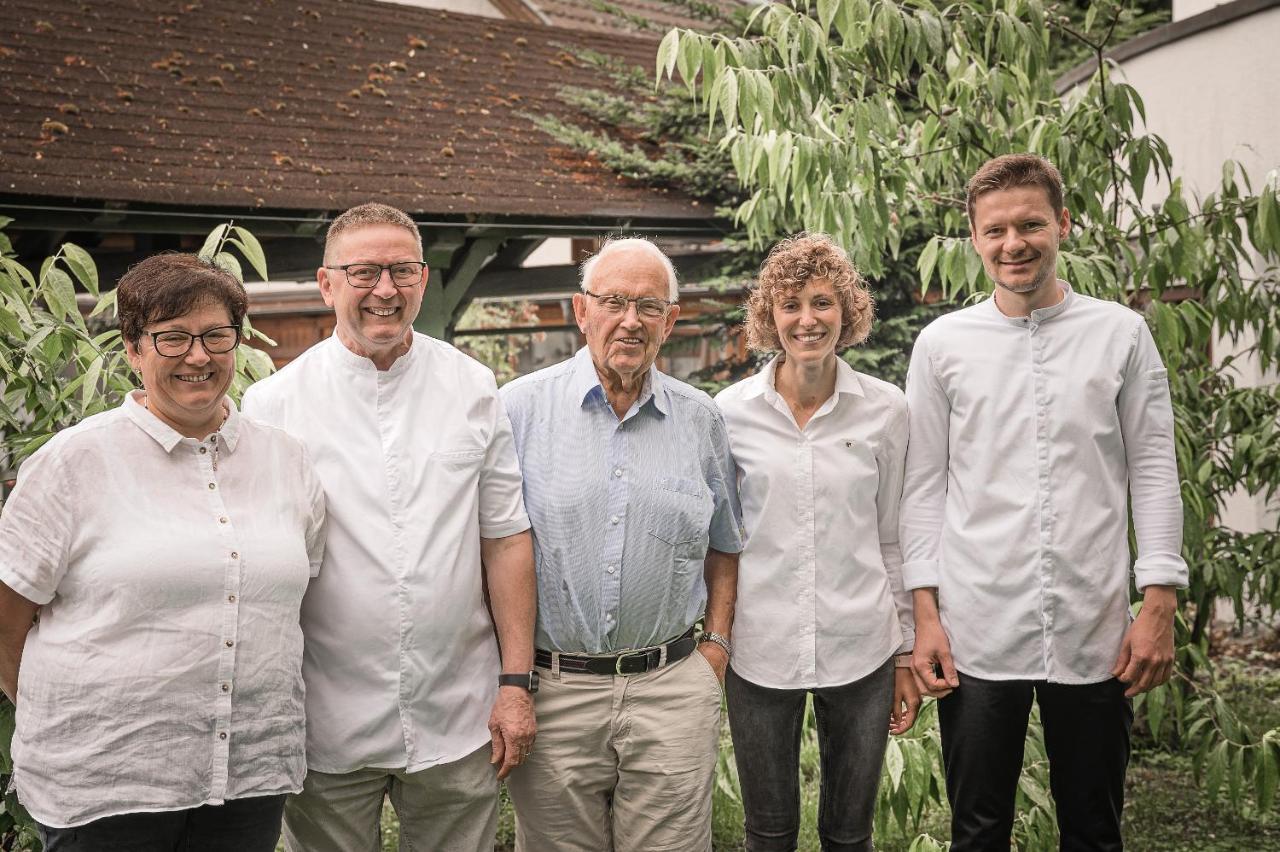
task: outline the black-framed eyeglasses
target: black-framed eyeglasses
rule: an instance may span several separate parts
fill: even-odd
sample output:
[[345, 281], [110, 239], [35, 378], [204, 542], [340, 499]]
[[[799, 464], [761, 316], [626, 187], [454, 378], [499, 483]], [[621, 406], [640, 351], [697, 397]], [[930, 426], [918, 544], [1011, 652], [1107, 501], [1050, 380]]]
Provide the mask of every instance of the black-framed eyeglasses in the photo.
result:
[[595, 299], [602, 309], [608, 314], [622, 314], [626, 312], [628, 303], [635, 303], [637, 312], [641, 316], [648, 318], [657, 318], [664, 317], [674, 303], [669, 301], [653, 297], [627, 297], [615, 294], [597, 294], [590, 291], [584, 290], [584, 294]]
[[421, 261], [404, 261], [386, 265], [370, 263], [356, 263], [337, 266], [325, 266], [326, 269], [343, 271], [350, 286], [363, 289], [369, 289], [375, 287], [381, 278], [384, 269], [388, 272], [394, 286], [405, 288], [416, 286], [422, 281], [427, 264]]
[[234, 350], [241, 340], [241, 329], [235, 326], [228, 325], [212, 328], [200, 334], [191, 334], [186, 332], [173, 330], [148, 333], [158, 354], [165, 357], [180, 357], [186, 355], [192, 347], [195, 339], [199, 339], [206, 353], [213, 354], [221, 354]]

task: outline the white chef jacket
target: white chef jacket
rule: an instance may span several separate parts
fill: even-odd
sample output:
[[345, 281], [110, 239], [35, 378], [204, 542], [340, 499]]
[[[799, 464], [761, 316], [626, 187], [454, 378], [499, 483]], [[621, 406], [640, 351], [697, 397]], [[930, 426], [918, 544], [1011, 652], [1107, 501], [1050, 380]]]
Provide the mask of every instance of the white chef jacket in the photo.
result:
[[417, 770], [463, 758], [490, 740], [486, 724], [496, 695], [500, 661], [492, 622], [484, 601], [479, 539], [504, 537], [529, 529], [510, 426], [498, 397], [493, 372], [446, 343], [415, 333], [409, 350], [383, 372], [331, 336], [276, 373], [251, 387], [244, 397], [245, 412], [285, 428], [308, 446], [326, 493], [329, 522], [324, 568], [303, 602], [308, 767], [336, 774], [367, 767]]
[[736, 467], [747, 542], [740, 558], [732, 662], [735, 672], [749, 681], [770, 688], [808, 688], [844, 685], [876, 671], [892, 653], [910, 651], [914, 640], [911, 598], [902, 581], [902, 558], [898, 542], [898, 515], [908, 433], [906, 398], [896, 386], [860, 373], [838, 359], [835, 391], [801, 430], [775, 384], [778, 357], [759, 373], [724, 390], [714, 399], [723, 412]]
[[26, 640], [20, 672], [13, 753], [18, 797], [39, 822], [60, 829], [119, 814], [178, 810], [254, 796], [298, 792], [305, 773], [300, 603], [323, 552], [324, 494], [301, 445], [281, 430], [242, 417], [228, 398], [229, 416], [220, 429], [216, 471], [212, 442], [183, 437], [132, 398], [57, 434], [24, 464], [0, 520], [0, 582], [43, 607]]
[[1006, 317], [991, 299], [941, 317], [922, 331], [913, 351], [907, 385], [911, 427], [901, 521], [907, 588], [937, 587], [942, 623], [958, 670], [985, 679], [1041, 679], [1066, 684], [1098, 682], [1109, 678], [1130, 619], [1126, 496], [1131, 498], [1139, 554], [1133, 570], [1139, 590], [1148, 585], [1186, 586], [1188, 569], [1181, 555], [1182, 510], [1173, 444], [1173, 421], [1167, 375], [1143, 317], [1123, 305], [1076, 294], [1062, 281], [1064, 300], [1025, 317]]

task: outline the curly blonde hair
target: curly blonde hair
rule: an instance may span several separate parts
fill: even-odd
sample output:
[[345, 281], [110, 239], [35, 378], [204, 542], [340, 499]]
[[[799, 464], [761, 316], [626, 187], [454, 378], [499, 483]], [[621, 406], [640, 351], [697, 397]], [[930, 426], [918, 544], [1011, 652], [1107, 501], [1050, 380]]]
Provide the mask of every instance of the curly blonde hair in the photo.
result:
[[782, 349], [773, 314], [774, 304], [780, 296], [795, 293], [813, 279], [825, 279], [831, 283], [841, 308], [842, 322], [837, 349], [862, 343], [869, 335], [874, 314], [874, 301], [863, 279], [844, 251], [827, 234], [802, 232], [779, 243], [772, 249], [761, 267], [757, 285], [749, 294], [745, 327], [748, 347], [758, 352], [776, 352]]

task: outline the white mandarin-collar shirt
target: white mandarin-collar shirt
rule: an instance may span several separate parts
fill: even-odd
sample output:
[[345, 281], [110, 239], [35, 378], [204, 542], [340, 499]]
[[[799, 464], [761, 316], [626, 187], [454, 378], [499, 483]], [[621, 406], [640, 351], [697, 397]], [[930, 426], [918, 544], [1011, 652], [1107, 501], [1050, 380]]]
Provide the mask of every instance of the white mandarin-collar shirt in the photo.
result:
[[20, 799], [37, 821], [60, 829], [123, 813], [180, 810], [244, 797], [298, 792], [305, 774], [302, 657], [299, 605], [323, 553], [324, 495], [302, 446], [281, 430], [242, 418], [228, 398], [229, 416], [214, 439], [186, 439], [130, 397], [118, 408], [96, 415], [55, 436], [24, 464], [0, 520], [0, 582], [43, 607], [26, 640], [18, 684], [14, 780]]
[[1151, 585], [1187, 585], [1187, 567], [1181, 556], [1182, 510], [1173, 444], [1173, 420], [1167, 375], [1143, 317], [1125, 306], [1074, 293], [1063, 281], [1063, 300], [1022, 318], [1003, 315], [992, 298], [939, 318], [921, 332], [912, 355], [907, 385], [911, 427], [901, 521], [907, 587], [937, 587], [942, 623], [959, 671], [986, 679], [1044, 679], [1060, 683], [1089, 683], [1108, 679], [1129, 622], [1129, 559], [1126, 502], [1131, 498], [1138, 554], [1133, 570], [1138, 589]]
[[903, 586], [898, 531], [898, 515], [908, 434], [907, 404], [901, 389], [857, 372], [838, 359], [835, 392], [800, 429], [785, 399], [777, 392], [775, 378], [780, 359], [775, 357], [761, 372], [722, 391], [715, 400], [723, 413], [734, 458], [747, 540], [740, 558], [732, 662], [735, 672], [753, 683], [772, 688], [810, 688], [844, 685], [872, 673], [896, 651], [910, 651], [914, 640], [910, 593]]
[[485, 604], [479, 539], [504, 537], [529, 529], [509, 421], [499, 400], [492, 372], [446, 343], [415, 333], [409, 350], [383, 372], [332, 336], [245, 393], [245, 412], [286, 428], [308, 447], [326, 493], [329, 522], [324, 568], [303, 602], [308, 766], [315, 770], [337, 774], [366, 767], [420, 769], [463, 758], [491, 739], [486, 725], [496, 694], [500, 663], [493, 625]]

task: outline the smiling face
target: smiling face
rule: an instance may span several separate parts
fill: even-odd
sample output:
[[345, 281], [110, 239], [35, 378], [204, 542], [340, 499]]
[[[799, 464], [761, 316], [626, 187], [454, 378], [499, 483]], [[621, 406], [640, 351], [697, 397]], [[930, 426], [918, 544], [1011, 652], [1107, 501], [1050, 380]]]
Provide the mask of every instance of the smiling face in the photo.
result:
[[[411, 287], [396, 287], [385, 269], [372, 289], [351, 287], [343, 270], [321, 267], [316, 274], [324, 302], [335, 310], [338, 339], [353, 353], [370, 358], [381, 369], [385, 369], [408, 348], [412, 332], [412, 324], [420, 309], [427, 278], [425, 270], [422, 281]], [[331, 239], [326, 252], [325, 266], [342, 266], [355, 263], [387, 265], [404, 261], [422, 261], [422, 254], [414, 235], [399, 225], [377, 224], [351, 228]]]
[[235, 373], [235, 350], [223, 353], [208, 353], [200, 340], [193, 340], [190, 350], [183, 356], [169, 357], [158, 354], [150, 334], [155, 332], [178, 331], [196, 335], [217, 327], [233, 325], [226, 307], [217, 301], [203, 301], [183, 316], [146, 325], [137, 342], [125, 341], [126, 352], [132, 366], [140, 372], [149, 410], [167, 424], [186, 437], [203, 438], [219, 428], [224, 418], [223, 399]]
[[[672, 305], [665, 317], [641, 317], [633, 303], [629, 303], [623, 313], [609, 313], [593, 298], [583, 293], [575, 293], [573, 300], [576, 321], [585, 338], [596, 368], [607, 381], [613, 375], [626, 384], [645, 373], [653, 363], [662, 344], [672, 330], [679, 312], [679, 305]], [[601, 257], [592, 274], [591, 291], [598, 295], [617, 295], [629, 298], [650, 297], [665, 301], [670, 298], [668, 273], [662, 262], [651, 253], [637, 248], [624, 248]]]
[[1069, 232], [1070, 218], [1066, 208], [1056, 215], [1046, 192], [1038, 186], [1017, 186], [985, 193], [974, 200], [971, 239], [988, 275], [997, 286], [1010, 293], [1030, 298], [1049, 290], [1045, 285], [1056, 281], [1056, 265], [1059, 243]]
[[788, 359], [795, 364], [818, 363], [834, 356], [843, 321], [842, 309], [833, 286], [827, 278], [816, 278], [808, 281], [800, 288], [790, 292], [781, 292], [776, 295], [772, 313], [780, 344]]

